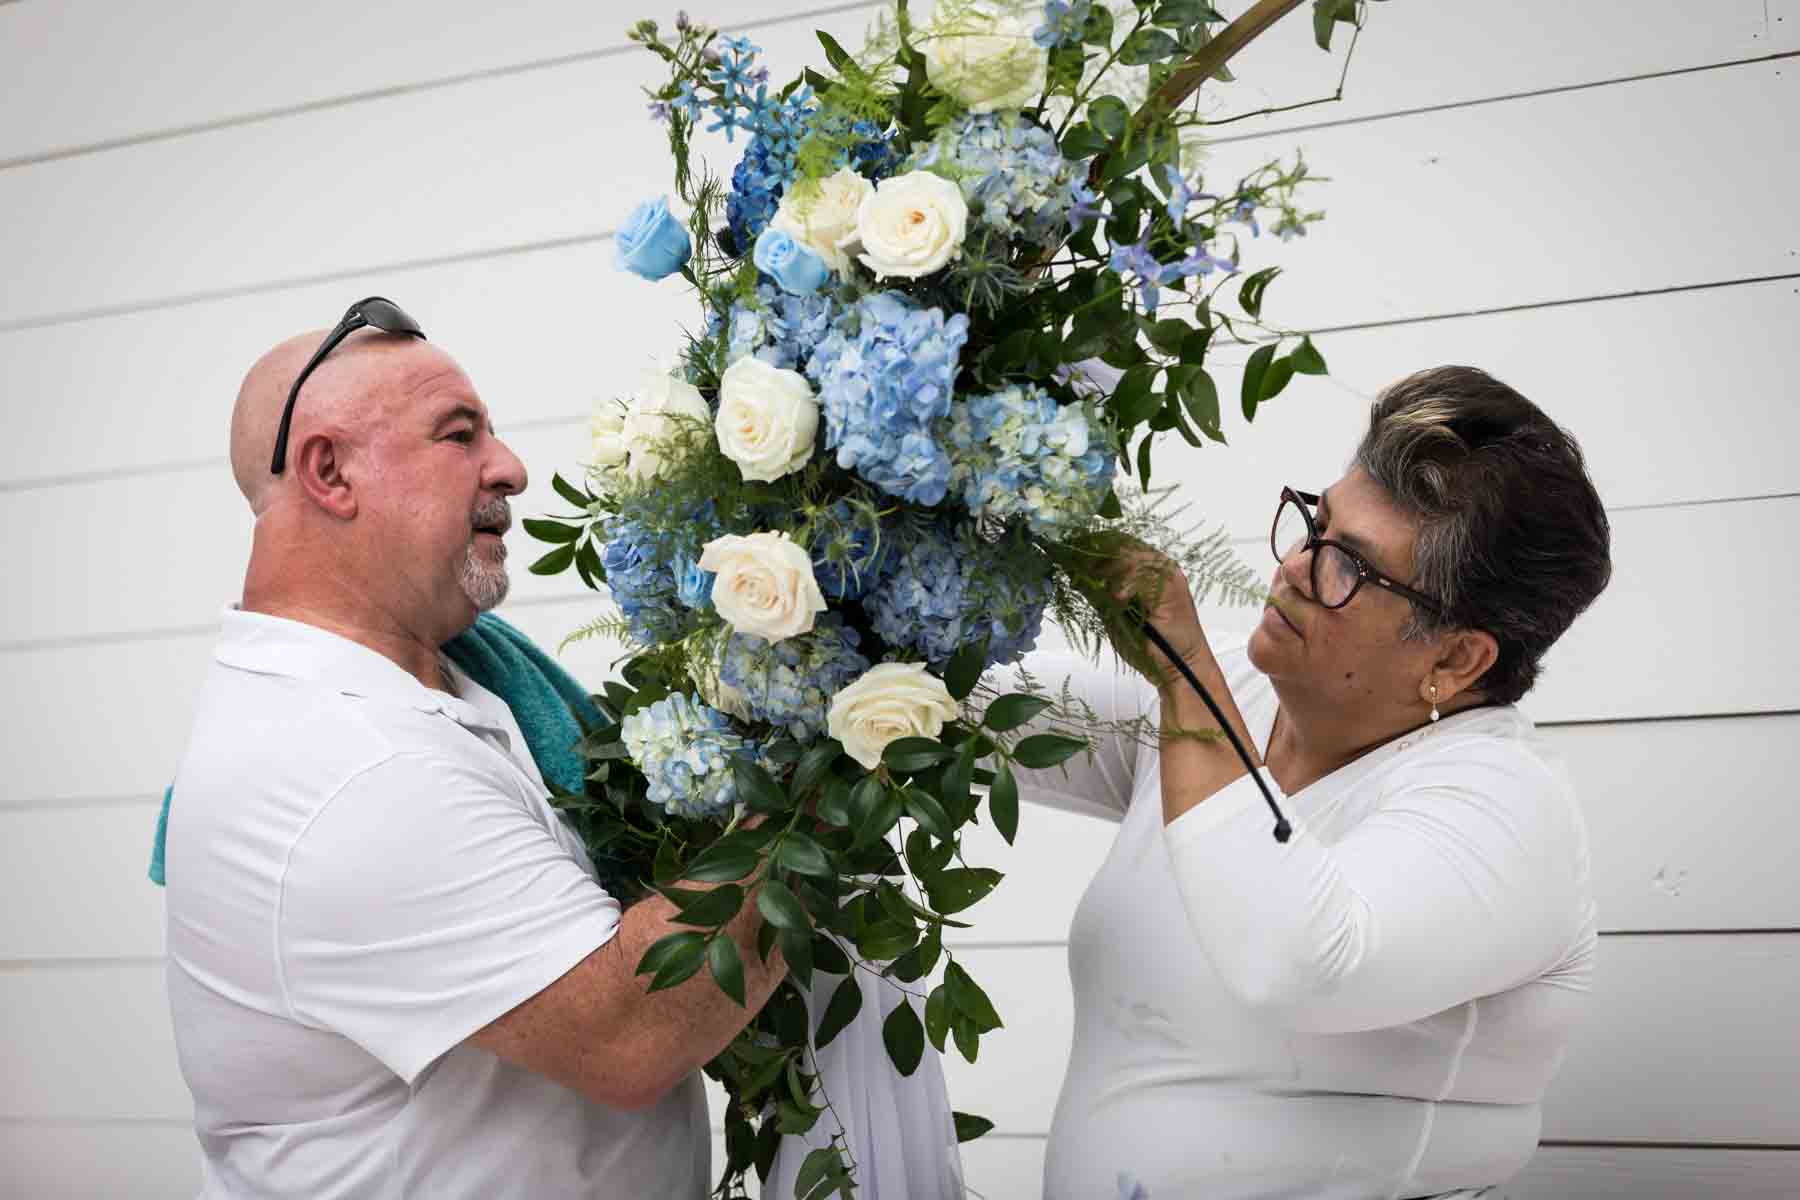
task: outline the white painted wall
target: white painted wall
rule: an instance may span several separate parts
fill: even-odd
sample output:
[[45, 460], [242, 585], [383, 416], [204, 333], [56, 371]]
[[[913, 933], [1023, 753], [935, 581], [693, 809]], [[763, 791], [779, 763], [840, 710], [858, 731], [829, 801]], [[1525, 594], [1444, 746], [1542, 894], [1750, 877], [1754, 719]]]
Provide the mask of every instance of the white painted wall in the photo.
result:
[[[588, 405], [693, 317], [678, 286], [645, 286], [611, 270], [608, 230], [640, 196], [666, 189], [666, 164], [635, 89], [656, 73], [619, 33], [636, 10], [573, 0], [514, 3], [0, 0], [0, 399], [11, 436], [0, 440], [0, 517], [14, 570], [0, 633], [7, 771], [0, 808], [0, 1192], [46, 1197], [191, 1195], [197, 1179], [190, 1101], [175, 1065], [161, 982], [162, 897], [142, 876], [157, 794], [175, 766], [219, 608], [236, 592], [249, 529], [223, 460], [228, 409], [241, 371], [266, 346], [374, 291], [397, 298], [466, 366], [537, 481], [522, 509], [549, 509], [548, 475], [579, 460]], [[1226, 450], [1169, 451], [1162, 471], [1257, 554], [1275, 485], [1334, 478], [1376, 388], [1415, 367], [1454, 360], [1483, 365], [1536, 399], [1581, 436], [1616, 526], [1614, 587], [1565, 640], [1527, 706], [1569, 754], [1590, 813], [1605, 935], [1598, 1009], [1551, 1096], [1542, 1153], [1507, 1198], [1800, 1195], [1800, 1048], [1790, 1018], [1800, 987], [1800, 895], [1789, 866], [1800, 759], [1800, 638], [1793, 626], [1800, 471], [1791, 465], [1800, 273], [1792, 115], [1800, 106], [1800, 0], [1394, 0], [1376, 7], [1343, 103], [1221, 127], [1220, 173], [1304, 145], [1331, 216], [1301, 243], [1255, 247], [1289, 268], [1269, 297], [1273, 317], [1318, 335], [1335, 375], [1298, 381]], [[1069, 1022], [1063, 946], [1069, 915], [1111, 832], [1081, 817], [1028, 812], [1017, 852], [984, 845], [985, 859], [1011, 872], [964, 948], [1009, 1020], [974, 1070], [952, 1062], [956, 1104], [996, 1118], [997, 1133], [965, 1149], [970, 1178], [988, 1197], [1033, 1197]], [[1330, 91], [1338, 64], [1311, 49], [1303, 17], [1245, 53], [1218, 115]], [[751, 27], [781, 75], [810, 55], [815, 25], [854, 38], [871, 7], [805, 0], [736, 0], [709, 13]], [[521, 576], [506, 615], [552, 644], [594, 606], [570, 579]], [[604, 647], [570, 651], [577, 673], [599, 675]]]

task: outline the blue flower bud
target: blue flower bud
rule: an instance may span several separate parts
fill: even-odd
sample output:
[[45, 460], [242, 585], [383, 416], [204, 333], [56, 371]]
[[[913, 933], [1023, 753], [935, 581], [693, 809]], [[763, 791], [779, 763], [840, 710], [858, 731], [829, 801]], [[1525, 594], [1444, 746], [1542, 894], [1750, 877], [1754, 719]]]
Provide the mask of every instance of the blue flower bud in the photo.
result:
[[688, 262], [692, 248], [688, 233], [669, 211], [666, 196], [642, 202], [631, 214], [615, 236], [615, 262], [618, 267], [650, 280], [657, 280], [677, 272]]
[[805, 295], [818, 291], [830, 276], [830, 270], [821, 257], [780, 230], [769, 228], [760, 233], [754, 248], [753, 261], [757, 268], [772, 279], [784, 291], [793, 295]]

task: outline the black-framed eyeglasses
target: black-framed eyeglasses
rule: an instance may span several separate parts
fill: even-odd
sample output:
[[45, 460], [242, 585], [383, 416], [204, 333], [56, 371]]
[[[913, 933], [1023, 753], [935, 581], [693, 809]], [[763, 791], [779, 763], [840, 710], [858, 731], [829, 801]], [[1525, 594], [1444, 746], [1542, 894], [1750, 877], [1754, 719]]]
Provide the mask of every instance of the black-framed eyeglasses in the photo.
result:
[[352, 305], [334, 329], [328, 334], [297, 376], [290, 390], [280, 422], [273, 452], [271, 471], [279, 476], [284, 469], [292, 417], [298, 394], [304, 382], [323, 359], [352, 332], [368, 326], [390, 333], [405, 334], [424, 339], [425, 335], [418, 323], [390, 300], [377, 296], [366, 298]]
[[1325, 608], [1340, 609], [1347, 605], [1365, 583], [1373, 583], [1413, 602], [1436, 616], [1443, 616], [1443, 607], [1438, 601], [1375, 570], [1359, 553], [1334, 540], [1320, 537], [1312, 510], [1321, 502], [1321, 496], [1284, 486], [1271, 533], [1271, 549], [1279, 563], [1291, 555], [1311, 550], [1310, 578], [1313, 598]]

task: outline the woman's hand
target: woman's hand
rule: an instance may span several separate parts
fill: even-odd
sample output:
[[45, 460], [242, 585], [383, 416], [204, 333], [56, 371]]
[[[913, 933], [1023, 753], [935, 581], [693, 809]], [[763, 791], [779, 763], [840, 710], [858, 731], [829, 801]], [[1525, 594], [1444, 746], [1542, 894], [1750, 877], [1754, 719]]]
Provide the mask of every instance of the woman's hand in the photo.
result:
[[[1126, 538], [1117, 553], [1099, 569], [1113, 598], [1130, 606], [1154, 627], [1188, 665], [1211, 664], [1212, 656], [1186, 577], [1174, 561], [1142, 542]], [[1108, 630], [1115, 649], [1126, 662], [1163, 689], [1183, 683], [1181, 673], [1162, 650], [1133, 623], [1129, 630], [1115, 626]]]

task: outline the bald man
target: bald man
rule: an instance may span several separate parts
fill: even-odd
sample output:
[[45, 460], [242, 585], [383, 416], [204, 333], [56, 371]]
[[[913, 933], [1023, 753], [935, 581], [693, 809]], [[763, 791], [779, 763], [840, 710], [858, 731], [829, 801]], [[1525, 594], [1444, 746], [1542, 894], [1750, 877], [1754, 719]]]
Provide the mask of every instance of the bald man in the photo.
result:
[[524, 465], [495, 435], [484, 404], [453, 359], [423, 339], [372, 331], [355, 332], [329, 351], [298, 389], [282, 470], [269, 469], [284, 406], [323, 331], [282, 342], [248, 371], [230, 423], [232, 471], [257, 520], [241, 602], [228, 607], [176, 785], [168, 842], [168, 988], [176, 1041], [204, 1156], [204, 1197], [701, 1197], [708, 1193], [710, 1134], [697, 1069], [723, 1048], [780, 982], [781, 962], [760, 963], [754, 904], [732, 929], [743, 951], [749, 1007], [740, 1009], [703, 978], [650, 996], [633, 971], [646, 947], [674, 929], [674, 907], [658, 896], [624, 909], [601, 888], [579, 839], [556, 814], [513, 714], [438, 650], [505, 596], [509, 500], [527, 487]]

